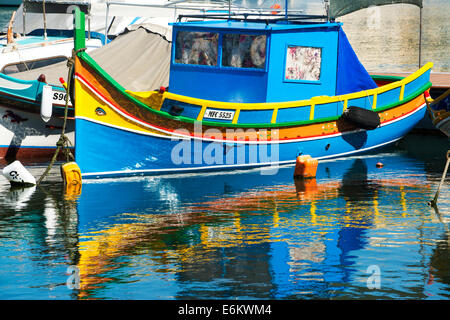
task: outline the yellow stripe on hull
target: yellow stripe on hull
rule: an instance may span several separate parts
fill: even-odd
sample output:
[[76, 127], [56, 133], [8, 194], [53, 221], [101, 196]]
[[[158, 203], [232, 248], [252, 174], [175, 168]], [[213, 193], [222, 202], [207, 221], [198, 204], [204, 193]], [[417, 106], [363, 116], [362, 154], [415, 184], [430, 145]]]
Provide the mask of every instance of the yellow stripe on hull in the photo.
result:
[[[86, 118], [102, 124], [133, 131], [140, 133], [147, 134], [170, 135], [163, 132], [154, 130], [144, 125], [139, 124], [138, 120], [134, 121], [129, 119], [119, 112], [113, 109], [110, 104], [94, 93], [79, 79], [75, 77], [75, 89], [77, 93], [77, 105], [86, 106], [82, 108], [77, 108], [77, 118]], [[98, 109], [101, 108], [103, 112]]]

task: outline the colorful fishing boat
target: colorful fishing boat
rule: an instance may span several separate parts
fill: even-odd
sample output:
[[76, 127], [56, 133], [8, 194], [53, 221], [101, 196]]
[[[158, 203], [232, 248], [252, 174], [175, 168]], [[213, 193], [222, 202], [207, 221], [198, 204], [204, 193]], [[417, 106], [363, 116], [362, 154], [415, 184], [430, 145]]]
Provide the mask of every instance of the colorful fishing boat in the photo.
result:
[[432, 63], [428, 63], [413, 74], [399, 81], [377, 78], [378, 86], [359, 61], [342, 28], [342, 24], [315, 17], [287, 14], [283, 17], [252, 19], [252, 15], [236, 16], [232, 15], [194, 16], [192, 21], [172, 23], [173, 39], [170, 66], [169, 88], [143, 92], [130, 91], [117, 82], [97, 64], [88, 53], [82, 51], [85, 45], [83, 12], [75, 11], [75, 48], [76, 52], [74, 79], [76, 142], [75, 157], [84, 178], [90, 178], [266, 167], [276, 169], [278, 165], [293, 163], [299, 154], [307, 154], [319, 159], [338, 157], [371, 150], [397, 141], [410, 131], [426, 112], [424, 93], [431, 87], [430, 74]]
[[427, 106], [431, 120], [434, 126], [445, 134], [450, 138], [450, 89], [448, 89], [438, 97], [435, 99], [429, 98], [425, 101], [427, 101]]

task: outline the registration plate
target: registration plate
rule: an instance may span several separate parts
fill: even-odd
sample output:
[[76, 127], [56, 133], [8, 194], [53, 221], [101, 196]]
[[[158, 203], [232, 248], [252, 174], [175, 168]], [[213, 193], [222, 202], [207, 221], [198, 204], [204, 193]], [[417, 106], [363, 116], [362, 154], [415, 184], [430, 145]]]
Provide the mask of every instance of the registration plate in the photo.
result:
[[[57, 91], [53, 90], [52, 93], [52, 100], [53, 104], [64, 105], [65, 105], [66, 101], [66, 97], [67, 93], [62, 91]], [[71, 102], [69, 98], [68, 105], [71, 106]]]
[[234, 116], [235, 111], [227, 111], [210, 109], [206, 109], [205, 113], [203, 118], [213, 119], [224, 120], [232, 120]]

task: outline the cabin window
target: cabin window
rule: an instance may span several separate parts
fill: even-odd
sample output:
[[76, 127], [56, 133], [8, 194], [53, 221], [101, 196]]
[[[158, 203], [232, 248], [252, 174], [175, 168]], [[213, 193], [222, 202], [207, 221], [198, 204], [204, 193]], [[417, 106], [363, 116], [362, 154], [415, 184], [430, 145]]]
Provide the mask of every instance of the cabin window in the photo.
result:
[[266, 36], [264, 35], [227, 34], [224, 34], [222, 40], [222, 66], [240, 68], [251, 68], [264, 69], [266, 57]]
[[317, 47], [293, 46], [288, 46], [287, 50], [285, 72], [285, 80], [295, 80], [317, 81], [320, 79], [321, 71], [322, 49]]
[[179, 31], [176, 36], [176, 42], [175, 63], [197, 65], [217, 66], [218, 44], [218, 33], [206, 32], [201, 32]]

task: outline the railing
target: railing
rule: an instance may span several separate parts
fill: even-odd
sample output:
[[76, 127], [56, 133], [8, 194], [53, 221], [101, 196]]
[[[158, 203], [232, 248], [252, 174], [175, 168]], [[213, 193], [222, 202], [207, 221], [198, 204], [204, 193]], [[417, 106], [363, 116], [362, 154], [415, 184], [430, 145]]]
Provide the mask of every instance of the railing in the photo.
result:
[[[153, 9], [162, 9], [173, 13], [171, 20], [171, 22], [177, 21], [178, 12], [186, 12], [184, 13], [195, 12], [206, 14], [214, 10], [219, 10], [223, 12], [222, 18], [227, 16], [230, 18], [233, 16], [239, 15], [258, 16], [269, 15], [276, 16], [271, 12], [281, 13], [284, 11], [280, 9], [266, 8], [258, 8], [256, 9], [236, 6], [227, 1], [223, 1], [223, 4], [215, 3], [202, 3], [191, 0], [175, 0], [163, 5], [136, 3], [120, 2], [110, 1], [106, 2], [106, 6], [105, 39], [107, 39], [110, 9], [111, 6], [134, 7], [141, 7]], [[289, 10], [289, 13], [300, 15], [304, 11], [300, 10]], [[199, 18], [203, 16], [185, 14], [184, 17], [190, 17]], [[138, 16], [143, 16], [141, 11]], [[307, 15], [302, 15], [303, 19]]]
[[405, 97], [405, 88], [407, 84], [411, 83], [423, 75], [432, 68], [433, 63], [429, 62], [420, 69], [407, 77], [395, 82], [376, 88], [359, 92], [347, 94], [339, 96], [322, 96], [314, 97], [309, 100], [292, 101], [288, 102], [254, 103], [242, 103], [222, 102], [199, 99], [179, 95], [168, 92], [164, 93], [164, 99], [170, 99], [180, 101], [189, 104], [202, 106], [196, 120], [202, 121], [207, 108], [234, 110], [235, 113], [231, 123], [234, 124], [238, 122], [240, 111], [253, 111], [272, 110], [271, 123], [273, 124], [277, 122], [277, 115], [279, 110], [282, 109], [297, 107], [310, 107], [309, 120], [315, 120], [315, 111], [316, 107], [323, 104], [336, 103], [342, 103], [344, 112], [346, 110], [351, 100], [362, 98], [368, 98], [371, 103], [371, 107], [374, 111], [377, 107], [378, 96], [383, 93], [400, 88], [399, 98], [397, 102], [401, 102]]

